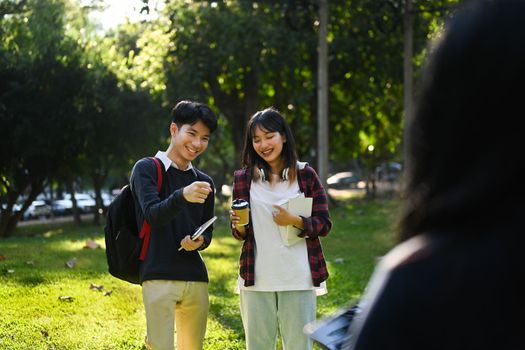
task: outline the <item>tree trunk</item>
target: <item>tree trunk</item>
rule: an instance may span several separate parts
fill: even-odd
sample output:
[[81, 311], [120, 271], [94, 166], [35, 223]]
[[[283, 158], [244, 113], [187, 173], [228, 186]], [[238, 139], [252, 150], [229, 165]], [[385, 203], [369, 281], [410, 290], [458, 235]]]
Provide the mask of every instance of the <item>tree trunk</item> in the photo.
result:
[[70, 195], [71, 200], [72, 204], [72, 213], [75, 224], [79, 225], [79, 224], [83, 223], [81, 218], [80, 213], [75, 196], [73, 183], [69, 181], [68, 181], [67, 185], [67, 189]]
[[244, 77], [244, 99], [237, 98], [239, 94], [236, 90], [229, 94], [225, 93], [218, 82], [216, 76], [209, 76], [207, 80], [212, 94], [216, 102], [218, 107], [226, 117], [231, 128], [232, 140], [234, 145], [235, 159], [235, 168], [239, 168], [241, 164], [241, 157], [243, 149], [245, 132], [248, 120], [255, 113], [259, 107], [259, 101], [260, 75], [258, 69], [258, 63], [253, 63], [252, 68]]
[[376, 184], [374, 177], [369, 174], [367, 177], [366, 186], [366, 190], [365, 197], [370, 199], [374, 199], [376, 196], [377, 189]]
[[260, 108], [259, 104], [260, 98], [259, 100], [260, 75], [258, 69], [258, 64], [254, 63], [251, 70], [244, 76], [244, 91], [245, 95], [244, 102], [244, 113], [243, 120], [244, 118], [243, 128], [239, 130], [243, 137], [247, 123], [253, 114]]
[[37, 179], [32, 181], [29, 187], [29, 194], [20, 211], [16, 212], [13, 212], [13, 206], [25, 190], [15, 191], [17, 192], [8, 189], [8, 201], [6, 210], [1, 212], [0, 225], [0, 238], [7, 238], [11, 236], [16, 228], [18, 223], [27, 209], [36, 198], [43, 190], [45, 179]]
[[317, 149], [318, 159], [318, 175], [326, 189], [326, 183], [328, 172], [328, 149], [329, 145], [328, 134], [328, 55], [327, 30], [328, 12], [328, 0], [319, 0], [319, 13], [320, 25], [319, 34], [318, 67], [318, 82], [317, 89], [318, 103], [317, 105], [318, 109], [317, 113], [318, 121], [318, 145]]
[[94, 211], [94, 219], [93, 221], [95, 225], [100, 226], [101, 224], [101, 217], [105, 210], [103, 203], [101, 192], [102, 190], [102, 186], [105, 182], [106, 176], [102, 170], [99, 170], [92, 173], [92, 177], [95, 194], [96, 205]]
[[232, 136], [234, 144], [235, 155], [235, 168], [240, 168], [242, 161], [242, 156], [244, 141], [245, 132], [247, 124], [247, 119], [243, 111], [233, 114], [229, 121], [230, 123]]
[[0, 238], [3, 239], [10, 237], [14, 232], [23, 214], [23, 211], [13, 212], [12, 208], [9, 210], [4, 210], [0, 219]]
[[409, 160], [407, 149], [409, 141], [408, 139], [407, 126], [410, 122], [413, 112], [413, 67], [412, 63], [413, 51], [413, 23], [412, 4], [412, 0], [405, 0], [404, 19], [404, 73], [403, 77], [404, 93], [404, 135], [403, 139], [404, 147], [405, 169], [410, 167]]
[[9, 236], [9, 232], [7, 230], [9, 219], [12, 215], [12, 207], [10, 210], [4, 209], [3, 208], [0, 212], [0, 238], [6, 238]]

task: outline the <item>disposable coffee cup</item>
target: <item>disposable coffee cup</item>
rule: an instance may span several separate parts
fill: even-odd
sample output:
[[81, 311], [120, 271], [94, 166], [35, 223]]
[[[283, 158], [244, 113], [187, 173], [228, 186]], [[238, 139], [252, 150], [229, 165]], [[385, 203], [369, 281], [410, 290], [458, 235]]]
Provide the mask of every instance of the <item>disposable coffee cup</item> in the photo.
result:
[[241, 199], [237, 199], [232, 202], [232, 204], [231, 208], [240, 219], [238, 225], [243, 226], [248, 224], [249, 222], [249, 203], [246, 201]]

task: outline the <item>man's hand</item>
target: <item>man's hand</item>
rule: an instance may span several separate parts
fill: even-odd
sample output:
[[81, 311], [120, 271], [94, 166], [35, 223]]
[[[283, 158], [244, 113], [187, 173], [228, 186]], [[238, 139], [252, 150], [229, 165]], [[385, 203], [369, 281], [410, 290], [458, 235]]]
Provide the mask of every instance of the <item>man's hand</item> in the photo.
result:
[[191, 184], [183, 188], [183, 196], [186, 201], [193, 203], [204, 203], [207, 197], [212, 190], [211, 186], [208, 182], [202, 181], [196, 181]]
[[197, 249], [201, 247], [201, 246], [204, 242], [204, 237], [200, 235], [197, 239], [193, 240], [192, 241], [189, 235], [186, 235], [183, 240], [181, 240], [181, 248], [187, 251], [192, 251]]

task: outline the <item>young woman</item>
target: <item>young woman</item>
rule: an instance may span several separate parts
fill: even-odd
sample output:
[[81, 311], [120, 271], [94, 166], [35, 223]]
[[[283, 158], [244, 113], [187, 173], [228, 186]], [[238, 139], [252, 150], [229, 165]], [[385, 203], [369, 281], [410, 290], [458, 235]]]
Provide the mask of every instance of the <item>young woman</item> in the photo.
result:
[[[286, 350], [303, 350], [312, 348], [311, 342], [303, 332], [303, 326], [316, 319], [316, 296], [326, 293], [325, 280], [329, 277], [319, 238], [328, 234], [331, 228], [326, 193], [315, 170], [305, 163], [298, 162], [295, 147], [295, 142], [289, 126], [281, 114], [271, 107], [254, 114], [247, 125], [242, 161], [244, 167], [234, 173], [233, 200], [242, 199], [250, 203], [250, 222], [244, 226], [238, 225], [239, 217], [231, 210], [230, 215], [233, 237], [244, 241], [240, 258], [239, 288], [241, 313], [246, 336], [247, 350], [274, 350], [279, 329]], [[295, 215], [277, 204], [298, 196], [313, 197], [311, 217]], [[293, 226], [298, 229], [301, 239], [291, 245], [286, 245], [279, 232], [286, 226]]]

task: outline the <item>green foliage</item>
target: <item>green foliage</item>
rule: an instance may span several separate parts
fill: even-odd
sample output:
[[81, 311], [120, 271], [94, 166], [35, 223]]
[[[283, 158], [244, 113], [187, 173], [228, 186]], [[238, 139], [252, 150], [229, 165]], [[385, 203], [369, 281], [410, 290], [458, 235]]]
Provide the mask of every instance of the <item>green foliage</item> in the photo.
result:
[[[106, 272], [105, 252], [101, 249], [83, 249], [86, 239], [92, 239], [103, 245], [104, 240], [100, 227], [88, 225], [79, 226], [63, 224], [19, 227], [16, 236], [0, 242], [0, 255], [6, 259], [0, 261], [0, 307], [2, 314], [0, 321], [0, 348], [17, 349], [55, 349], [59, 350], [82, 349], [144, 349], [145, 322], [140, 287], [119, 281]], [[329, 268], [328, 294], [318, 299], [318, 317], [323, 317], [341, 307], [355, 302], [360, 295], [372, 271], [378, 257], [384, 254], [392, 244], [392, 223], [397, 201], [385, 200], [371, 202], [353, 199], [332, 210], [334, 224], [332, 232], [322, 241]], [[208, 268], [210, 280], [210, 312], [204, 349], [245, 349], [242, 323], [239, 312], [238, 295], [234, 293], [237, 279], [240, 243], [232, 238], [227, 227], [227, 213], [222, 213], [215, 232], [213, 244], [202, 253]], [[71, 269], [65, 267], [65, 263], [73, 258], [77, 259], [76, 265]], [[102, 290], [90, 289], [90, 283], [104, 286]], [[58, 298], [72, 296], [72, 301], [62, 301]], [[110, 297], [102, 294], [111, 290]]]
[[[330, 107], [330, 123], [333, 128], [330, 137], [331, 161], [343, 163], [345, 158], [362, 159], [371, 170], [380, 162], [400, 158], [403, 129], [403, 27], [404, 5], [403, 1], [389, 0], [383, 1], [353, 0], [351, 1], [330, 3], [330, 31], [333, 39], [330, 44], [333, 59], [330, 63], [330, 80], [331, 84]], [[414, 14], [414, 71], [417, 78], [422, 65], [422, 61], [428, 40], [457, 1], [443, 1], [413, 0]], [[374, 155], [367, 152], [370, 145], [374, 145]]]
[[4, 64], [0, 66], [0, 79], [3, 83], [0, 88], [0, 169], [1, 178], [0, 202], [7, 203], [7, 210], [1, 209], [0, 230], [0, 238], [10, 234], [21, 214], [12, 215], [11, 208], [23, 193], [28, 197], [24, 204], [23, 211], [42, 190], [45, 183], [59, 171], [60, 165], [74, 163], [74, 154], [80, 151], [82, 143], [82, 137], [75, 133], [78, 124], [75, 118], [77, 93], [86, 80], [84, 73], [79, 66], [80, 54], [75, 41], [65, 35], [64, 2], [59, 0], [46, 2], [30, 1], [22, 12], [0, 19], [7, 26], [6, 35], [2, 38], [0, 55]]
[[[141, 35], [139, 52], [134, 60], [145, 72], [149, 64], [154, 66], [156, 85], [162, 86], [162, 76], [157, 68], [164, 65], [165, 100], [172, 101], [188, 98], [211, 102], [227, 119], [231, 133], [236, 166], [239, 160], [246, 121], [255, 110], [272, 105], [283, 111], [296, 134], [299, 157], [311, 161], [315, 158], [316, 116], [318, 10], [316, 1], [264, 2], [187, 2], [171, 0], [167, 2], [160, 19]], [[329, 3], [330, 97], [330, 158], [332, 163], [339, 164], [368, 157], [371, 169], [379, 162], [401, 157], [403, 96], [403, 2], [395, 0], [382, 1], [348, 0]], [[414, 0], [415, 73], [419, 72], [428, 38], [457, 1], [451, 0], [438, 1]], [[366, 149], [373, 144], [375, 151], [372, 159]], [[222, 137], [221, 144], [229, 141]]]
[[[0, 67], [0, 176], [0, 202], [7, 205], [0, 208], [0, 237], [10, 236], [23, 212], [47, 184], [57, 180], [61, 185], [70, 187], [86, 178], [92, 180], [92, 186], [99, 195], [111, 168], [127, 173], [136, 159], [152, 153], [153, 144], [157, 145], [162, 130], [159, 117], [162, 113], [148, 93], [120, 82], [116, 74], [105, 65], [112, 51], [108, 49], [106, 42], [96, 35], [87, 20], [87, 12], [75, 2], [63, 0], [48, 1], [29, 1], [19, 8], [19, 12], [1, 18]], [[12, 212], [13, 205], [21, 199], [25, 202], [20, 213]]]
[[[218, 187], [231, 181], [232, 170], [239, 167], [245, 126], [248, 118], [257, 110], [270, 106], [280, 109], [290, 123], [296, 137], [299, 157], [313, 164], [316, 157], [318, 8], [317, 1], [168, 1], [159, 17], [148, 22], [122, 24], [109, 33], [97, 32], [88, 17], [90, 7], [76, 0], [11, 0], [0, 2], [0, 201], [7, 206], [0, 222], [0, 236], [8, 236], [18, 219], [10, 209], [19, 198], [27, 196], [26, 208], [45, 184], [78, 186], [90, 182], [96, 191], [128, 174], [135, 159], [151, 154], [166, 144], [169, 109], [181, 99], [193, 99], [208, 103], [222, 119], [208, 151], [197, 164], [214, 176]], [[329, 2], [329, 136], [330, 162], [334, 171], [356, 164], [370, 174], [380, 161], [401, 160], [403, 93], [403, 0], [347, 0]], [[437, 35], [444, 19], [458, 0], [414, 0], [414, 69], [417, 78], [427, 50], [428, 39]]]
[[[315, 62], [315, 36], [312, 25], [299, 28], [292, 27], [287, 18], [290, 14], [288, 5], [280, 2], [220, 2], [216, 3], [198, 2], [188, 6], [182, 2], [172, 1], [166, 6], [165, 15], [168, 20], [165, 31], [170, 35], [170, 45], [165, 53], [166, 82], [168, 98], [173, 99], [190, 98], [207, 101], [211, 95], [213, 103], [228, 121], [231, 130], [236, 130], [231, 135], [235, 153], [234, 166], [238, 166], [243, 142], [243, 133], [247, 120], [255, 111], [272, 105], [284, 111], [291, 124], [296, 128], [299, 141], [309, 141], [316, 131], [309, 127], [312, 123], [311, 102], [315, 100], [315, 85], [313, 81], [312, 66]], [[312, 17], [309, 4], [290, 15]], [[307, 142], [299, 142], [299, 154], [308, 154]], [[299, 19], [306, 22], [313, 23], [312, 19]]]

